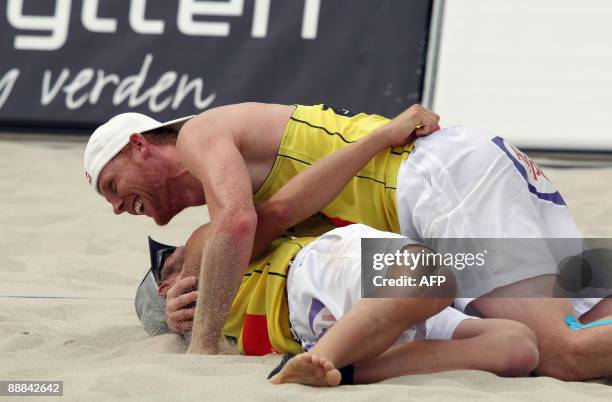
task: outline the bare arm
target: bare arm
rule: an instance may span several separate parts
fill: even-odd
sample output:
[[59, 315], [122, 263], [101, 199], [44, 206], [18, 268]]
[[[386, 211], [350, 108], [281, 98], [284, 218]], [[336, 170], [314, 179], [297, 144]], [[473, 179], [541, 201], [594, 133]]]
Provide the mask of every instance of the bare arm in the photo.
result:
[[[261, 205], [256, 207], [258, 218], [257, 229], [252, 254], [254, 258], [266, 249], [270, 242], [277, 238], [281, 232], [307, 218], [323, 208], [337, 196], [356, 173], [366, 164], [382, 149], [386, 146], [385, 130], [377, 130], [368, 136], [318, 161], [308, 168], [291, 179], [269, 199]], [[333, 175], [329, 174], [333, 170]]]
[[252, 201], [252, 187], [249, 173], [231, 131], [230, 117], [222, 114], [201, 115], [188, 123], [183, 129], [177, 143], [179, 155], [186, 168], [202, 182], [211, 219], [209, 231], [210, 236], [203, 246], [199, 272], [199, 287], [193, 326], [192, 339], [189, 351], [193, 353], [217, 353], [220, 334], [250, 256], [256, 227], [257, 218]]
[[[284, 230], [309, 217], [329, 204], [343, 189], [354, 176], [379, 152], [387, 147], [409, 143], [417, 136], [427, 135], [438, 129], [439, 116], [420, 105], [414, 105], [395, 118], [389, 123], [356, 142], [323, 158], [291, 179], [268, 200], [256, 208], [259, 217], [253, 250], [253, 256], [257, 256]], [[422, 124], [423, 128], [416, 128]]]

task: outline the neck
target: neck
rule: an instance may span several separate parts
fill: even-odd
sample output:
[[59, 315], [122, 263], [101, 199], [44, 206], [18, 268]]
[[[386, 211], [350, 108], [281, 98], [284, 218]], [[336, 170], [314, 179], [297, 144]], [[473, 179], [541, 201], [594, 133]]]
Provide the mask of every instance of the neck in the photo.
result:
[[170, 172], [169, 177], [171, 181], [171, 185], [184, 208], [206, 204], [202, 185], [199, 180], [188, 171], [180, 161], [174, 145], [168, 145], [159, 148], [159, 154], [167, 165]]
[[180, 197], [185, 207], [199, 206], [205, 204], [205, 199], [202, 185], [199, 180], [186, 170], [181, 164], [180, 172], [174, 177], [174, 182], [175, 188], [180, 189]]

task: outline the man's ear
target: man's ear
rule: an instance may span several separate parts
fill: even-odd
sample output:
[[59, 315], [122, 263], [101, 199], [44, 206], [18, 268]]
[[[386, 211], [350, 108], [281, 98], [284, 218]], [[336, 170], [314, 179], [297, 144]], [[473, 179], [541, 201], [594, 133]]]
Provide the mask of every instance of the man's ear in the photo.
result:
[[159, 285], [158, 290], [158, 296], [165, 298], [170, 287], [170, 283], [169, 285], [166, 281], [164, 281]]
[[145, 160], [150, 154], [150, 144], [142, 134], [136, 133], [130, 134], [129, 142], [133, 150], [138, 155]]

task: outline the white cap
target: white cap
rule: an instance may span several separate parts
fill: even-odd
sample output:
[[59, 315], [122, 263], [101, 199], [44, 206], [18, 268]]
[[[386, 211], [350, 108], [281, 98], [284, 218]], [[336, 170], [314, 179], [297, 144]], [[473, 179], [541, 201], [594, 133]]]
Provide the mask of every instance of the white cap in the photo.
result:
[[102, 170], [129, 142], [130, 136], [134, 133], [142, 133], [156, 129], [161, 127], [170, 126], [178, 131], [186, 121], [194, 117], [193, 115], [162, 123], [145, 115], [137, 113], [123, 113], [112, 118], [106, 123], [98, 127], [91, 136], [87, 144], [84, 155], [84, 162], [85, 174], [90, 183], [99, 194], [101, 193], [98, 187], [98, 181], [99, 175]]

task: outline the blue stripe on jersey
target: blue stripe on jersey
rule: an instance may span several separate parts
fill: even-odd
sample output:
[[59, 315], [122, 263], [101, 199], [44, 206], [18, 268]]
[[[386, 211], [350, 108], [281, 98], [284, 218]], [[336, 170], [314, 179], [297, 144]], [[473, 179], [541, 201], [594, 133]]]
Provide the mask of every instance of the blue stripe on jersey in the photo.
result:
[[536, 187], [529, 181], [528, 174], [525, 168], [512, 154], [505, 145], [503, 138], [498, 136], [491, 139], [491, 141], [501, 149], [513, 163], [515, 167], [526, 181], [529, 191], [533, 194], [540, 199], [551, 202], [558, 205], [567, 206], [561, 194], [557, 191], [553, 193], [545, 193], [537, 191]]

